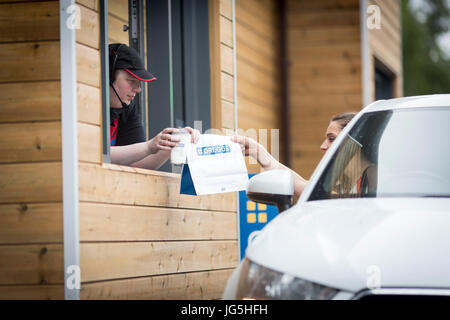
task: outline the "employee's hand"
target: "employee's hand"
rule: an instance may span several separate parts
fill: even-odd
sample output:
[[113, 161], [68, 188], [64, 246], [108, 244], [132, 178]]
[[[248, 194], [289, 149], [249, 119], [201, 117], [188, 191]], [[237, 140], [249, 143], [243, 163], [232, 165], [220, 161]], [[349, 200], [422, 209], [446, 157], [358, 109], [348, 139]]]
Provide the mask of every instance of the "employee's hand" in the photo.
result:
[[[176, 146], [181, 139], [178, 135], [172, 135], [177, 132], [181, 129], [173, 128], [166, 128], [157, 135], [152, 139], [148, 141], [148, 147], [150, 151], [150, 154], [155, 154], [161, 150], [167, 151], [171, 151], [172, 148]], [[200, 136], [199, 130], [193, 129], [190, 127], [183, 128], [191, 135], [191, 143], [197, 143]]]
[[148, 141], [148, 147], [150, 151], [150, 154], [156, 154], [159, 150], [169, 151], [174, 147], [175, 147], [180, 140], [180, 138], [175, 135], [173, 136], [171, 135], [179, 130], [180, 129], [174, 128], [166, 128], [155, 136], [155, 137]]

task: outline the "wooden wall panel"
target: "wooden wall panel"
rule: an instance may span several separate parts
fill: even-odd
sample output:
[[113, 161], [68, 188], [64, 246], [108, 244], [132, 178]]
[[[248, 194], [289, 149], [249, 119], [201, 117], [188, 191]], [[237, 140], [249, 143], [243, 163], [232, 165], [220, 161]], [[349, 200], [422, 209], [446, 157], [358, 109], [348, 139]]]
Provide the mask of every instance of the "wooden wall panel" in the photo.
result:
[[235, 74], [234, 73], [233, 66], [233, 49], [223, 44], [222, 43], [220, 47], [221, 49], [221, 53], [220, 51], [221, 59], [221, 65], [223, 69], [222, 70], [227, 73], [231, 75]]
[[222, 16], [220, 18], [220, 38], [222, 43], [232, 48], [233, 46], [232, 22], [232, 21]]
[[[79, 171], [80, 192], [79, 197], [81, 202], [95, 202], [117, 204], [152, 206], [189, 208], [205, 210], [226, 211], [236, 212], [236, 202], [235, 195], [231, 193], [203, 196], [199, 196], [179, 195], [179, 189], [180, 177], [176, 174], [159, 173], [155, 171], [143, 170], [138, 170], [128, 167], [122, 167], [116, 166], [118, 170], [106, 169], [100, 166], [85, 164], [80, 164]], [[137, 171], [142, 173], [133, 174]]]
[[62, 221], [63, 216], [61, 203], [21, 203], [23, 204], [0, 205], [0, 244], [20, 244], [43, 243], [55, 243], [62, 242], [63, 238]]
[[234, 86], [234, 61], [232, 9], [232, 0], [209, 0], [210, 30], [210, 70], [211, 84], [210, 88], [211, 92], [211, 118], [212, 128], [220, 130], [218, 134], [226, 134], [226, 132], [231, 132], [235, 129]]
[[225, 269], [202, 272], [185, 273], [177, 274], [130, 279], [84, 284], [81, 293], [82, 299], [92, 299], [96, 300], [115, 299], [121, 299], [144, 300], [148, 299], [163, 300], [177, 300], [182, 299], [195, 300], [204, 299], [202, 300], [220, 299], [227, 281], [234, 269]]
[[124, 43], [129, 45], [129, 35], [128, 31], [124, 31], [123, 28], [124, 25], [128, 25], [128, 1], [118, 0], [108, 0], [109, 12], [108, 23], [109, 31], [109, 43]]
[[36, 163], [10, 164], [4, 164], [0, 165], [0, 203], [17, 203], [40, 202], [60, 202], [62, 199], [62, 167], [61, 162], [38, 162]]
[[221, 100], [221, 115], [222, 123], [223, 127], [228, 128], [234, 128], [234, 120], [235, 122], [234, 113], [234, 104], [225, 100]]
[[2, 71], [0, 75], [0, 146], [0, 299], [43, 299], [64, 297], [63, 276], [62, 228], [61, 125], [59, 16], [59, 1], [1, 1], [0, 6], [0, 67]]
[[84, 6], [93, 10], [98, 11], [99, 9], [99, 0], [76, 0], [76, 3]]
[[101, 129], [99, 126], [82, 123], [78, 123], [78, 147], [79, 161], [101, 164], [102, 160], [102, 144]]
[[324, 10], [332, 10], [337, 8], [348, 9], [352, 8], [353, 9], [359, 9], [359, 1], [351, 0], [328, 0], [312, 1], [308, 1], [288, 0], [289, 10], [294, 11], [301, 11]]
[[36, 82], [0, 83], [0, 111], [2, 115], [0, 118], [0, 123], [32, 121], [49, 121], [60, 120], [61, 116], [60, 99], [60, 85], [59, 81], [47, 81], [43, 82]]
[[[17, 3], [30, 2], [42, 2], [42, 0], [0, 0], [0, 4], [7, 3], [15, 3], [19, 4]], [[48, 0], [51, 1], [58, 1], [56, 0]]]
[[233, 76], [230, 75], [224, 72], [223, 71], [221, 75], [222, 93], [222, 100], [225, 100], [229, 102], [234, 102], [234, 89]]
[[38, 81], [53, 80], [59, 80], [60, 59], [59, 58], [60, 52], [59, 41], [51, 41], [41, 42], [38, 41], [34, 42], [24, 42], [6, 43], [0, 44], [0, 68], [2, 71], [0, 74], [0, 83], [11, 82]]
[[59, 121], [57, 122], [44, 122], [26, 123], [0, 124], [0, 163], [19, 162], [52, 161], [60, 161], [62, 157], [61, 150], [61, 125]]
[[37, 7], [35, 3], [14, 3], [0, 4], [0, 42], [38, 41], [47, 40], [59, 40], [59, 2], [55, 1], [41, 1]]
[[109, 10], [109, 12], [110, 16], [114, 16], [123, 21], [128, 21], [128, 3], [127, 1], [119, 0], [108, 0]]
[[[277, 7], [277, 1], [247, 0], [236, 0], [237, 66], [238, 126], [242, 133], [257, 132], [263, 128], [270, 140], [270, 129], [281, 129], [281, 112], [280, 105], [281, 101], [280, 54], [280, 14]], [[260, 172], [260, 166], [247, 159], [247, 167], [249, 172]], [[270, 152], [272, 143], [269, 139], [267, 146]], [[253, 139], [260, 139], [256, 135]]]
[[10, 246], [8, 245], [0, 246], [0, 285], [23, 284], [60, 284], [64, 283], [63, 245], [45, 244], [37, 244], [35, 245], [20, 245]]
[[102, 160], [102, 143], [101, 114], [102, 114], [100, 77], [101, 73], [100, 46], [100, 21], [98, 1], [81, 3], [81, 28], [76, 31], [77, 69], [77, 76], [78, 132], [78, 154], [80, 162], [85, 162], [101, 164]]
[[81, 19], [80, 25], [80, 29], [76, 30], [76, 41], [96, 49], [99, 50], [100, 41], [99, 32], [100, 34], [99, 16], [98, 12], [90, 8], [81, 5], [79, 6]]
[[78, 120], [80, 122], [92, 124], [100, 126], [101, 124], [101, 116], [102, 111], [100, 107], [101, 105], [101, 92], [100, 88], [93, 87], [82, 83], [78, 83], [77, 86]]
[[88, 282], [94, 280], [121, 279], [125, 278], [176, 273], [229, 268], [235, 267], [238, 262], [237, 241], [191, 241], [175, 242], [168, 242], [96, 243], [81, 243], [80, 249], [81, 273], [84, 281]]
[[95, 87], [100, 88], [100, 77], [101, 67], [100, 54], [99, 50], [94, 49], [82, 44], [77, 43], [76, 47], [77, 63], [77, 82], [81, 83]]
[[361, 110], [362, 99], [361, 68], [361, 52], [359, 18], [359, 0], [327, 0], [314, 2], [303, 0], [288, 0], [287, 5], [287, 18], [288, 58], [291, 63], [288, 70], [289, 96], [291, 168], [308, 180], [323, 155], [319, 147], [324, 139], [324, 134], [330, 119], [333, 115], [344, 112]]
[[227, 18], [227, 19], [232, 20], [232, 2], [228, 0], [220, 0], [220, 8], [219, 10], [221, 15]]
[[124, 32], [123, 30], [123, 26], [129, 24], [113, 16], [110, 16], [108, 21], [109, 25], [108, 24], [109, 30], [108, 29], [109, 35], [109, 42], [112, 43], [124, 43], [128, 45], [129, 43], [129, 37], [128, 32]]
[[222, 240], [226, 239], [233, 240], [237, 238], [237, 217], [235, 212], [205, 211], [181, 209], [133, 206], [87, 203], [80, 203], [80, 241], [156, 241], [179, 240]]
[[64, 299], [64, 285], [0, 285], [0, 300], [60, 300]]

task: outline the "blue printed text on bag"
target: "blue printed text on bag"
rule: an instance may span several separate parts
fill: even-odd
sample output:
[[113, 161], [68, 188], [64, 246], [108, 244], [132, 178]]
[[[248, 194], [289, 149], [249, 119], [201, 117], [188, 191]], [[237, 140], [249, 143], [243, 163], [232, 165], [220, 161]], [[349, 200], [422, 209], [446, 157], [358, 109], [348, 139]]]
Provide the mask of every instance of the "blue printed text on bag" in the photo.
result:
[[224, 153], [230, 153], [231, 151], [230, 146], [228, 145], [218, 145], [214, 146], [200, 147], [196, 148], [198, 157], [199, 156], [203, 156], [219, 154]]

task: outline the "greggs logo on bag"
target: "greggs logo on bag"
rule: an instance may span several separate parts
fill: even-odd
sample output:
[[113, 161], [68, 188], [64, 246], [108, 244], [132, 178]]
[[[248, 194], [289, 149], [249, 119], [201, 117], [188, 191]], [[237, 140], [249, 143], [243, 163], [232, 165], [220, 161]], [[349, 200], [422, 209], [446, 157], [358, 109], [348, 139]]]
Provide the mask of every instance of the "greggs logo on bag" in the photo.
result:
[[218, 145], [214, 146], [200, 147], [196, 148], [197, 154], [199, 156], [203, 156], [219, 154], [224, 153], [230, 153], [231, 151], [230, 146], [228, 145]]
[[243, 154], [240, 145], [231, 141], [232, 137], [212, 134], [201, 134], [196, 144], [191, 144], [186, 147], [186, 152], [187, 162], [184, 164], [181, 178], [180, 189], [180, 194], [198, 195], [202, 195], [245, 190], [248, 182], [248, 174]]

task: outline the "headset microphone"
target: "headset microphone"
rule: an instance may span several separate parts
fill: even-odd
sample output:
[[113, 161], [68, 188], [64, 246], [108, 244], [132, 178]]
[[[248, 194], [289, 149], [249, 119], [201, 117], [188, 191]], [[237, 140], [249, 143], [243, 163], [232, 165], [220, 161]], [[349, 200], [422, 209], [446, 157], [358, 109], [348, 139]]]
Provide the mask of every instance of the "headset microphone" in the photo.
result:
[[114, 74], [115, 70], [116, 61], [118, 57], [118, 53], [123, 44], [121, 44], [115, 51], [114, 55], [115, 55], [111, 70], [110, 71], [110, 85], [120, 102], [123, 108], [126, 109], [128, 108], [128, 105], [122, 101], [115, 88], [114, 88], [112, 80], [111, 80]]
[[119, 100], [121, 104], [124, 109], [128, 108], [128, 105], [122, 101], [115, 88], [114, 87], [112, 82], [111, 81], [110, 85], [112, 88], [114, 92]]

